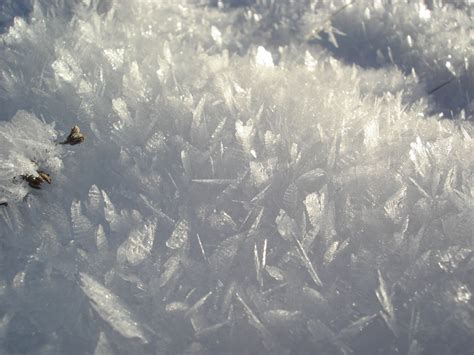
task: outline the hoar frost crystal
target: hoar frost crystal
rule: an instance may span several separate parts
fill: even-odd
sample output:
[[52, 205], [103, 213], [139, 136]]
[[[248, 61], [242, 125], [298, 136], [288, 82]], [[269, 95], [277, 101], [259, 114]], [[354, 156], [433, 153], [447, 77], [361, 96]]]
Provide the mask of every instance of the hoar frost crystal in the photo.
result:
[[[469, 1], [284, 1], [104, 0], [60, 1], [30, 0], [21, 2], [32, 11], [24, 18], [16, 18], [0, 37], [0, 353], [5, 354], [437, 354], [471, 354], [474, 347], [473, 168], [473, 62]], [[0, 15], [8, 16], [19, 4], [9, 0], [0, 5]]]

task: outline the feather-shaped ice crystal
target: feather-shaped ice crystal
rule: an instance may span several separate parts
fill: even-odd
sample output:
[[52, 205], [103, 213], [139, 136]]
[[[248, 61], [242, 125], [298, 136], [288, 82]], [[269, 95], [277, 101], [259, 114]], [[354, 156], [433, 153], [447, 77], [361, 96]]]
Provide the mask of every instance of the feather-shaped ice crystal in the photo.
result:
[[121, 300], [120, 298], [89, 275], [81, 272], [80, 277], [80, 287], [89, 299], [91, 306], [103, 320], [125, 338], [135, 338], [143, 343], [147, 343], [148, 340], [139, 322], [135, 320], [135, 316]]
[[117, 250], [117, 260], [121, 263], [128, 263], [133, 266], [137, 265], [144, 261], [151, 253], [155, 237], [156, 225], [152, 222], [148, 222], [144, 226], [133, 229], [130, 233], [128, 238], [121, 244]]

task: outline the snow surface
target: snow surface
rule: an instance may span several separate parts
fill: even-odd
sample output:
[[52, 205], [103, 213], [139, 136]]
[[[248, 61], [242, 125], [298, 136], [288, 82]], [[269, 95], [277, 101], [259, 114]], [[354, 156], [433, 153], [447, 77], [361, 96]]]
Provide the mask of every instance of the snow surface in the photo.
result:
[[[285, 0], [223, 1], [174, 0], [7, 0], [0, 7], [0, 219], [0, 354], [471, 354], [474, 347], [474, 212], [473, 155], [474, 73], [472, 5], [470, 0], [393, 1]], [[60, 145], [76, 123], [87, 138], [81, 145]], [[36, 190], [26, 181], [42, 170], [53, 179]]]

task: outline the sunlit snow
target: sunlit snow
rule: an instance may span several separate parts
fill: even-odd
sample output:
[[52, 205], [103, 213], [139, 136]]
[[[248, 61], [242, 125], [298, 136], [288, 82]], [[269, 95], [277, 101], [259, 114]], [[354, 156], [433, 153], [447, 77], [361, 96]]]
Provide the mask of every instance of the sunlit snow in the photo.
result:
[[70, 0], [4, 0], [0, 8], [0, 354], [410, 354], [469, 355], [474, 347], [474, 143], [474, 60], [472, 24], [473, 4], [468, 0], [300, 0]]

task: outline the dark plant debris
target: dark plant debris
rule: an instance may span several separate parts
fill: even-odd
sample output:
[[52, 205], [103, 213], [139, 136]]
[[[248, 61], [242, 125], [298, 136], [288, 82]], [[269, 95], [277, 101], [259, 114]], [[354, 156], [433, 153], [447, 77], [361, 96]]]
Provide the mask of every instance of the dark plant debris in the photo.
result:
[[25, 175], [21, 175], [21, 178], [28, 183], [29, 186], [35, 189], [41, 189], [41, 185], [45, 182], [49, 184], [51, 184], [52, 180], [50, 175], [47, 173], [43, 171], [37, 171], [37, 176], [31, 174]]
[[79, 126], [75, 125], [76, 126], [73, 126], [68, 136], [65, 141], [59, 143], [62, 144], [75, 145], [83, 143], [85, 139], [85, 137], [81, 132]]

